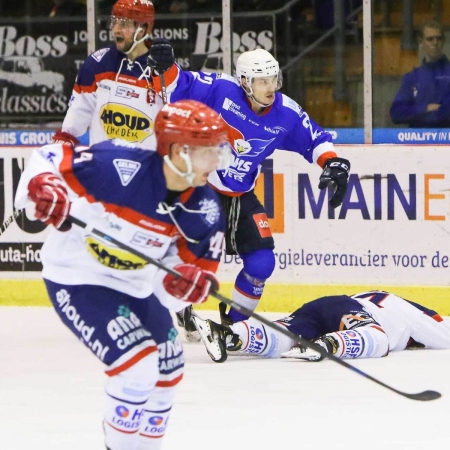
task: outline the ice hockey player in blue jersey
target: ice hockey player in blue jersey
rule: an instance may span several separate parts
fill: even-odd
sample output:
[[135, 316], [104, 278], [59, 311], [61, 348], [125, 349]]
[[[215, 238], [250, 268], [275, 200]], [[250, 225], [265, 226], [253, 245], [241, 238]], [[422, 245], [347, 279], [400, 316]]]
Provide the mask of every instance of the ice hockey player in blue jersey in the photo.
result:
[[[368, 291], [349, 296], [345, 295], [327, 296], [308, 302], [288, 316], [273, 322], [280, 327], [285, 327], [291, 332], [317, 344], [327, 352], [339, 358], [370, 358], [387, 356], [389, 352], [404, 350], [410, 348], [450, 349], [450, 321], [442, 318], [437, 312], [388, 292], [382, 291]], [[322, 355], [312, 349], [304, 347], [287, 336], [253, 318], [233, 324], [228, 327], [194, 316], [194, 320], [210, 357], [216, 362], [224, 362], [227, 358], [227, 350], [244, 354], [272, 358], [291, 358], [308, 361], [319, 361], [323, 359]], [[221, 303], [221, 314], [225, 315], [226, 305]]]
[[[295, 101], [280, 92], [282, 76], [278, 63], [270, 53], [262, 49], [247, 51], [240, 55], [236, 64], [236, 78], [223, 74], [183, 71], [175, 64], [165, 71], [173, 57], [173, 51], [168, 40], [154, 40], [150, 51], [149, 64], [158, 73], [163, 73], [168, 96], [171, 100], [184, 99], [194, 99], [204, 102], [220, 114], [228, 125], [230, 138], [234, 150], [232, 163], [227, 170], [212, 172], [208, 181], [220, 194], [227, 217], [227, 229], [226, 250], [228, 254], [238, 254], [243, 262], [243, 268], [237, 276], [232, 295], [233, 300], [251, 310], [255, 309], [263, 293], [266, 280], [271, 276], [275, 266], [274, 243], [265, 209], [254, 193], [255, 184], [261, 169], [261, 163], [277, 150], [284, 150], [298, 153], [309, 163], [315, 163], [324, 170], [319, 178], [319, 189], [328, 188], [330, 206], [337, 207], [342, 203], [347, 189], [350, 164], [346, 159], [337, 157], [330, 134], [317, 125]], [[243, 320], [247, 317], [233, 309], [228, 316], [233, 321]], [[159, 77], [154, 77], [155, 87], [160, 90]]]
[[[184, 364], [183, 349], [169, 311], [184, 309], [186, 304], [205, 302], [212, 287], [219, 289], [214, 274], [217, 268], [224, 241], [225, 221], [217, 195], [207, 183], [209, 173], [226, 164], [230, 154], [226, 125], [215, 111], [198, 102], [189, 100], [166, 105], [157, 115], [155, 124], [158, 141], [156, 151], [141, 150], [123, 141], [104, 141], [89, 147], [74, 147], [69, 143], [56, 143], [35, 149], [21, 177], [15, 201], [16, 209], [27, 208], [27, 214], [52, 226], [42, 248], [43, 276], [49, 297], [60, 319], [75, 335], [106, 367], [107, 382], [105, 392], [104, 427], [106, 447], [110, 450], [160, 450], [176, 386], [182, 380]], [[182, 274], [176, 277], [112, 243], [108, 236]], [[87, 224], [85, 229], [68, 221], [69, 214]]]

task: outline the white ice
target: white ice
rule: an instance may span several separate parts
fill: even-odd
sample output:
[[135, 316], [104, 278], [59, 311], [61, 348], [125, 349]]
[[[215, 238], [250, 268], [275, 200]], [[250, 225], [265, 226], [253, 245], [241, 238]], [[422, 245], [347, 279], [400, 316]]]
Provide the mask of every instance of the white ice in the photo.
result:
[[[321, 450], [350, 449], [405, 450], [448, 450], [450, 446], [450, 350], [422, 350], [393, 353], [386, 358], [352, 361], [355, 366], [391, 386], [408, 393], [415, 393], [430, 389], [442, 392], [442, 398], [428, 402], [414, 401], [403, 397], [329, 360], [318, 363], [283, 360], [266, 360], [242, 356], [230, 356], [224, 364], [212, 363], [201, 343], [185, 343], [186, 371], [178, 392], [163, 446], [164, 450], [217, 450], [272, 449]], [[0, 450], [104, 450], [101, 425], [104, 376], [102, 365], [61, 323], [52, 309], [1, 307], [0, 315]], [[204, 317], [210, 314], [201, 312]]]

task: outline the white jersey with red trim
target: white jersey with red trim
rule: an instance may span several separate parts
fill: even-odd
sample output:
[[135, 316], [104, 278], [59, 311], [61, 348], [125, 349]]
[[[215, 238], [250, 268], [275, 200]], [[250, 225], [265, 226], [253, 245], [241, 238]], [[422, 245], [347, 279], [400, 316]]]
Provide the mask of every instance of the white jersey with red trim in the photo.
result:
[[371, 291], [355, 294], [350, 297], [359, 302], [377, 321], [381, 326], [387, 335], [389, 340], [389, 347], [390, 351], [397, 351], [402, 350], [415, 343], [419, 343], [423, 345], [427, 348], [440, 349], [446, 349], [450, 348], [450, 325], [448, 320], [444, 320], [437, 312], [429, 309], [417, 303], [406, 300], [391, 293], [383, 291]]
[[99, 49], [90, 55], [82, 65], [77, 76], [69, 106], [61, 130], [78, 137], [90, 130], [90, 145], [109, 139], [119, 138], [131, 143], [137, 143], [140, 148], [152, 150], [156, 148], [156, 141], [154, 131], [154, 121], [163, 104], [161, 97], [157, 95], [153, 87], [150, 69], [147, 65], [147, 53], [138, 57], [134, 61], [130, 61], [125, 54], [117, 50], [115, 46]]
[[79, 147], [74, 150], [69, 144], [51, 144], [35, 150], [21, 178], [14, 205], [19, 209], [34, 205], [27, 197], [29, 180], [39, 173], [50, 172], [57, 174], [64, 180], [72, 201], [71, 214], [89, 225], [85, 230], [73, 224], [69, 231], [62, 232], [52, 228], [44, 244], [41, 254], [44, 279], [63, 284], [101, 285], [140, 298], [145, 298], [154, 293], [168, 309], [179, 310], [187, 305], [168, 294], [161, 284], [166, 272], [161, 270], [90, 231], [94, 228], [131, 247], [141, 253], [170, 267], [183, 262], [194, 264], [206, 270], [216, 272], [221, 255], [225, 225], [223, 216], [216, 193], [208, 186], [189, 188], [167, 204], [168, 192], [163, 172], [163, 161], [158, 153], [119, 145], [114, 141], [105, 141], [90, 147]]

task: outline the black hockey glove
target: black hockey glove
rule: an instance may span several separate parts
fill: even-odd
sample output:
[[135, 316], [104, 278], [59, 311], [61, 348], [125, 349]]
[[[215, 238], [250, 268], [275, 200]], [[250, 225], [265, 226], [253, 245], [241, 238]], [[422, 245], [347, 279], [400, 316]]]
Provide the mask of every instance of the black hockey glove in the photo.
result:
[[157, 38], [153, 40], [153, 41], [149, 51], [148, 61], [147, 62], [149, 66], [159, 74], [161, 74], [168, 70], [174, 63], [174, 52], [169, 40], [161, 38]]
[[347, 191], [348, 180], [350, 167], [350, 163], [347, 159], [341, 158], [330, 158], [325, 162], [323, 171], [319, 180], [319, 189], [323, 189], [331, 185], [334, 190], [334, 194], [329, 201], [330, 206], [334, 208], [342, 204], [344, 198]]

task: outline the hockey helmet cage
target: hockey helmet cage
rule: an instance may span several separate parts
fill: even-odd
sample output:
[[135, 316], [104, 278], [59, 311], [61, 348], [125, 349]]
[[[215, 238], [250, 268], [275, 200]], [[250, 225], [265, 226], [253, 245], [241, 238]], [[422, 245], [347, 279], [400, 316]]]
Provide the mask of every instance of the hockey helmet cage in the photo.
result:
[[155, 17], [155, 13], [153, 3], [149, 0], [117, 0], [112, 8], [111, 15], [112, 17], [132, 20], [139, 24], [147, 24], [147, 37], [152, 33]]
[[157, 140], [157, 152], [163, 157], [169, 153], [170, 145], [175, 142], [182, 145], [197, 146], [219, 146], [228, 142], [228, 134], [227, 125], [217, 112], [206, 105], [200, 102], [192, 100], [182, 100], [170, 104], [166, 104], [159, 112], [156, 118], [154, 127]]

